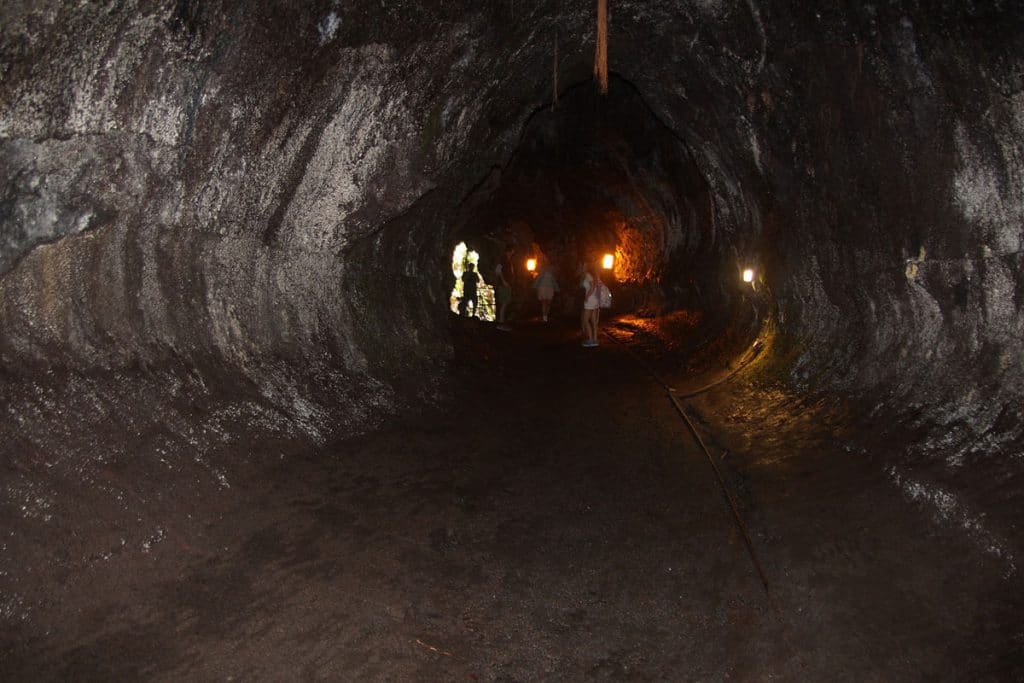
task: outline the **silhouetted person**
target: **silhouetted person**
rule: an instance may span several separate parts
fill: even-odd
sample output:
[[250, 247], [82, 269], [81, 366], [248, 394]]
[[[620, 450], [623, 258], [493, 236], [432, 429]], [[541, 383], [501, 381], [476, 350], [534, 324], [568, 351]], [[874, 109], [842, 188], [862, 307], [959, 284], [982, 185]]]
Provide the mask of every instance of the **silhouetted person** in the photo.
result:
[[459, 305], [460, 315], [464, 316], [467, 315], [468, 305], [471, 301], [473, 305], [473, 316], [478, 318], [478, 289], [479, 275], [476, 273], [474, 264], [467, 263], [462, 277], [463, 291], [463, 295]]

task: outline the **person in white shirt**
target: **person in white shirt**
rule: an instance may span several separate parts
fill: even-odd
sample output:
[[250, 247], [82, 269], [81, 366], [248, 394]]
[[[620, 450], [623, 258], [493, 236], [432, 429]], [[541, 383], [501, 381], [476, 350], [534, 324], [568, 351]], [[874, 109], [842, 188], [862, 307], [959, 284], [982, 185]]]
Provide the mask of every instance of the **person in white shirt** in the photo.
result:
[[598, 347], [597, 334], [600, 309], [599, 286], [601, 281], [596, 274], [598, 270], [583, 262], [581, 286], [584, 291], [584, 299], [581, 317], [581, 326], [584, 337], [582, 347]]

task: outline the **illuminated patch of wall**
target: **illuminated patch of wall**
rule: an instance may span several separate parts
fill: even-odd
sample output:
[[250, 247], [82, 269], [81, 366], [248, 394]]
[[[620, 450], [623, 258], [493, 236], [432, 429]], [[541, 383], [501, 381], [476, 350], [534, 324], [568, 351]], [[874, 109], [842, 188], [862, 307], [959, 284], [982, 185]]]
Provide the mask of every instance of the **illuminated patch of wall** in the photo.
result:
[[656, 219], [651, 216], [644, 219], [622, 220], [616, 221], [614, 227], [617, 242], [615, 252], [614, 271], [616, 280], [626, 282], [642, 282], [655, 279], [662, 264], [661, 258], [662, 250], [661, 240], [663, 233]]

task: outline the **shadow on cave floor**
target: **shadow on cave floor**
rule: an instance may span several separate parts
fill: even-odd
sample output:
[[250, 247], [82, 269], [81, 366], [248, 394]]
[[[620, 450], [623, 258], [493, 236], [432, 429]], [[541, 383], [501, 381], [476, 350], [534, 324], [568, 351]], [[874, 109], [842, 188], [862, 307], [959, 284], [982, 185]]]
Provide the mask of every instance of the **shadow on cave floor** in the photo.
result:
[[[486, 325], [453, 320], [458, 390], [445, 413], [394, 422], [373, 434], [341, 442], [318, 455], [283, 464], [261, 490], [211, 524], [217, 547], [161, 566], [123, 561], [120, 590], [83, 595], [47, 633], [16, 633], [0, 671], [6, 678], [326, 680], [842, 680], [1003, 679], [1021, 673], [1020, 651], [1004, 638], [1015, 614], [999, 572], [977, 563], [974, 550], [938, 531], [885, 481], [869, 460], [844, 453], [829, 410], [779, 399], [758, 413], [755, 395], [724, 386], [698, 402], [702, 424], [742, 510], [780, 612], [771, 610], [709, 467], [665, 393], [622, 343], [582, 350], [570, 325], [523, 323], [507, 334]], [[749, 413], [750, 425], [723, 430], [727, 411]]]

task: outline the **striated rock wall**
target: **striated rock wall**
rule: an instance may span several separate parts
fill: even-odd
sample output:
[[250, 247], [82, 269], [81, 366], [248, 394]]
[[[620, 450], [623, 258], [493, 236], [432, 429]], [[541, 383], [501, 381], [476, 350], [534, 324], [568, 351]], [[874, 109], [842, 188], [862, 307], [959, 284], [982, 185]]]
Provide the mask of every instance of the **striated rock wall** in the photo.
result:
[[[126, 8], [112, 13], [96, 7], [55, 7], [21, 16], [23, 54], [9, 67], [2, 124], [6, 177], [4, 267], [20, 266], [3, 279], [3, 358], [9, 367], [24, 359], [87, 368], [158, 362], [167, 356], [224, 361], [243, 370], [266, 358], [281, 356], [303, 361], [324, 356], [323, 335], [333, 336], [356, 370], [365, 366], [358, 350], [344, 338], [353, 325], [341, 290], [346, 270], [341, 251], [409, 208], [437, 183], [439, 172], [428, 167], [444, 155], [443, 142], [455, 145], [468, 129], [451, 121], [448, 139], [416, 146], [417, 137], [429, 134], [420, 112], [433, 106], [431, 82], [459, 80], [447, 67], [460, 53], [431, 39], [394, 46], [376, 42], [341, 44], [349, 36], [329, 22], [323, 31], [313, 7], [277, 13], [250, 12], [242, 4]], [[32, 247], [69, 235], [78, 235], [32, 252]], [[420, 87], [391, 82], [397, 72]], [[404, 270], [408, 264], [389, 262], [388, 270]]]
[[[0, 12], [0, 359], [8, 443], [43, 454], [63, 450], [67, 405], [85, 411], [72, 376], [153, 387], [137, 400], [174, 411], [170, 378], [198, 377], [196, 386], [239, 387], [255, 416], [268, 406], [311, 439], [368, 427], [432, 387], [449, 352], [444, 325], [444, 265], [459, 203], [513, 153], [528, 117], [551, 98], [554, 37], [558, 33], [562, 89], [590, 78], [593, 3], [348, 2], [266, 3], [139, 1], [115, 4], [9, 1]], [[659, 240], [662, 264], [696, 243], [717, 266], [700, 275], [704, 290], [744, 294], [729, 265], [755, 264], [778, 305], [774, 368], [798, 388], [864, 398], [876, 420], [915, 428], [903, 468], [928, 463], [930, 476], [982, 506], [986, 487], [954, 483], [970, 465], [998, 482], [1020, 480], [1024, 276], [1021, 267], [1024, 106], [1022, 10], [980, 2], [841, 4], [820, 10], [789, 2], [623, 1], [612, 4], [609, 60], [613, 71], [632, 84], [656, 117], [684, 143], [712, 200], [701, 221], [676, 220], [677, 237]], [[685, 269], [668, 270], [664, 286], [677, 289]], [[632, 179], [651, 194], [655, 176]], [[240, 419], [231, 429], [256, 429], [256, 420]], [[50, 427], [29, 433], [19, 426], [33, 421]], [[994, 495], [1012, 504], [1017, 486]], [[22, 483], [45, 478], [29, 466]], [[42, 404], [14, 398], [46, 394]]]

